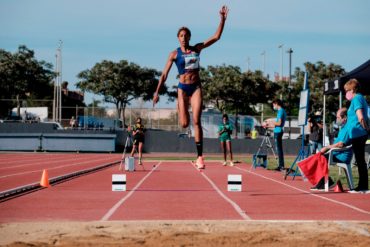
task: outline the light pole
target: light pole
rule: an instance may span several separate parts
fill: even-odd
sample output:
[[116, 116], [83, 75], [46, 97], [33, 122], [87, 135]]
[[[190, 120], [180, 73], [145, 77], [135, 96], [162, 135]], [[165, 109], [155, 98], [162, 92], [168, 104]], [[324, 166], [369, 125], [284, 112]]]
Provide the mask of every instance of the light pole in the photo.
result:
[[284, 44], [280, 44], [278, 47], [280, 50], [280, 61], [281, 59], [280, 64], [280, 80], [283, 80], [283, 48]]
[[247, 72], [251, 71], [250, 70], [250, 57], [248, 57], [247, 60]]
[[[290, 47], [287, 51], [287, 52], [289, 55], [289, 76], [288, 93], [288, 111], [289, 117], [288, 115], [289, 121], [289, 139], [291, 139], [291, 92], [292, 88], [291, 81], [291, 73], [292, 59], [292, 55], [293, 51]], [[303, 136], [302, 138], [304, 138]]]
[[62, 81], [62, 44], [63, 44], [62, 40], [59, 40], [59, 47], [57, 48], [56, 59], [56, 81], [57, 89], [56, 96], [57, 100], [56, 107], [56, 118], [55, 120], [60, 123], [61, 123], [62, 117], [62, 95], [61, 91], [62, 91], [61, 87]]
[[265, 77], [265, 72], [266, 58], [266, 53], [264, 50], [261, 54], [262, 58], [262, 68], [263, 74]]

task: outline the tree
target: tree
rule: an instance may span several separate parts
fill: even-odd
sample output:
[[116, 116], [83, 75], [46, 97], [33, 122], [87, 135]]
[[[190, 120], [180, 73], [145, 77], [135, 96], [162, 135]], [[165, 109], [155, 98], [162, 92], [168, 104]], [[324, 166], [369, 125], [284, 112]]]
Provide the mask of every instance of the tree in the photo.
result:
[[[314, 64], [309, 62], [304, 63], [305, 69], [308, 73], [308, 84], [310, 91], [310, 98], [309, 102], [310, 112], [318, 111], [323, 109], [323, 101], [324, 85], [326, 81], [334, 80], [341, 76], [345, 74], [345, 70], [339, 65], [331, 63], [327, 65], [322, 62], [323, 61], [319, 61]], [[327, 108], [328, 112], [336, 112], [339, 107], [338, 101], [338, 97], [327, 97]], [[302, 71], [297, 67], [295, 71], [295, 76], [297, 80], [297, 83], [302, 89], [304, 77], [304, 71]], [[327, 120], [331, 121], [334, 120], [333, 115], [330, 114], [326, 117], [330, 118]], [[299, 104], [299, 98], [296, 103], [297, 107]]]
[[[43, 61], [39, 61], [34, 58], [34, 52], [23, 45], [19, 46], [18, 51], [13, 54], [4, 50], [0, 49], [0, 95], [1, 99], [15, 99], [15, 103], [17, 108], [18, 117], [20, 113], [21, 100], [39, 99], [52, 99], [53, 89], [51, 81], [55, 74], [52, 70], [52, 65]], [[14, 105], [14, 102], [0, 101], [1, 106], [0, 115], [5, 116]]]
[[205, 102], [213, 104], [216, 108], [222, 112], [232, 112], [236, 114], [241, 113], [241, 114], [252, 115], [256, 114], [255, 106], [259, 103], [266, 103], [272, 96], [279, 87], [278, 85], [273, 83], [264, 77], [260, 71], [242, 73], [239, 67], [235, 66], [226, 66], [225, 65], [216, 67], [210, 66], [208, 68], [209, 74], [204, 73], [206, 78], [203, 84], [203, 93]]
[[[159, 72], [153, 69], [146, 68], [142, 68], [138, 65], [134, 63], [130, 63], [126, 60], [122, 60], [117, 63], [105, 60], [100, 63], [95, 64], [93, 68], [81, 72], [77, 75], [82, 80], [78, 82], [76, 86], [84, 91], [92, 92], [93, 93], [104, 96], [104, 101], [115, 104], [118, 117], [119, 115], [125, 125], [124, 117], [126, 108], [132, 100], [142, 97], [145, 101], [151, 99], [157, 85], [158, 81]], [[167, 92], [167, 87], [163, 87], [159, 94], [163, 94]]]

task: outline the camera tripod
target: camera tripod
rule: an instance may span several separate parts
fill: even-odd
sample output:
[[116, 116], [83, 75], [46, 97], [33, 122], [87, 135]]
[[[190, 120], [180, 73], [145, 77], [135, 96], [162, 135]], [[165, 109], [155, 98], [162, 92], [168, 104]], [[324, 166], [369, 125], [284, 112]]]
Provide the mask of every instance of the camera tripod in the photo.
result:
[[[266, 170], [267, 166], [267, 162], [268, 148], [271, 150], [274, 156], [275, 160], [277, 160], [277, 158], [272, 144], [270, 138], [270, 134], [269, 134], [267, 129], [265, 129], [265, 133], [262, 141], [256, 153], [256, 154], [253, 155], [253, 164], [251, 168], [256, 168], [257, 166], [261, 166], [265, 168]], [[265, 153], [261, 152], [261, 151], [266, 145], [266, 148], [264, 149]]]

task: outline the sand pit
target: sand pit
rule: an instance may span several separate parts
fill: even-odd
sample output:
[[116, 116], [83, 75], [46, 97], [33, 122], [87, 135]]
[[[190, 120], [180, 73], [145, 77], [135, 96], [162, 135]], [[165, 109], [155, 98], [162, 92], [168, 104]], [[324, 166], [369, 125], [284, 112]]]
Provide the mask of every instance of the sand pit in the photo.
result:
[[330, 222], [305, 221], [301, 222], [294, 221], [189, 221], [137, 221], [133, 222], [37, 222], [0, 224], [0, 246], [15, 246], [19, 247], [26, 246], [185, 246], [221, 246], [225, 247], [248, 246], [364, 246], [370, 246], [370, 222], [346, 222], [342, 221]]

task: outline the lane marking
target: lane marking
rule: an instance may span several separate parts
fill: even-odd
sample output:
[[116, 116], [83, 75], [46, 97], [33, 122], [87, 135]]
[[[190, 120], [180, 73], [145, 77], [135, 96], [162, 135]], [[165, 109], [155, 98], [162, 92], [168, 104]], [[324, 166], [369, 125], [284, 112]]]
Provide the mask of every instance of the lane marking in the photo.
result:
[[[207, 180], [220, 196], [229, 203], [230, 203], [237, 213], [241, 216], [243, 220], [251, 220], [251, 219], [239, 206], [239, 205], [226, 196], [217, 186], [204, 172], [201, 172], [200, 174]], [[191, 165], [199, 172], [199, 168], [198, 170], [191, 162]]]
[[103, 216], [100, 221], [107, 221], [127, 199], [131, 197], [133, 193], [137, 190], [146, 179], [160, 166], [161, 162], [159, 162], [147, 175], [140, 180], [132, 190], [119, 201]]
[[308, 194], [312, 196], [317, 197], [321, 199], [326, 200], [330, 202], [344, 206], [359, 212], [361, 213], [368, 214], [370, 215], [370, 212], [359, 208], [355, 206], [339, 201], [315, 194], [311, 193], [306, 191], [287, 184], [283, 182], [264, 176], [260, 174], [255, 173], [238, 167], [235, 167], [235, 168], [260, 177], [277, 183], [296, 190], [303, 193]]
[[[66, 159], [62, 157], [58, 157], [61, 159], [54, 160], [56, 159], [50, 160], [48, 160], [42, 159], [42, 162], [38, 162], [38, 160], [31, 160], [26, 162], [27, 164], [17, 165], [10, 166], [6, 167], [0, 167], [0, 170], [7, 169], [17, 168], [22, 167], [26, 167], [38, 165], [47, 164], [53, 164], [64, 163], [67, 161], [75, 160], [80, 161], [86, 160], [86, 157], [75, 157]], [[25, 163], [25, 162], [24, 160], [23, 163]], [[6, 164], [9, 165], [9, 163]]]
[[[69, 165], [64, 165], [55, 167], [47, 168], [48, 171], [63, 168], [68, 167], [85, 164], [94, 162], [94, 163], [98, 161], [98, 162], [108, 160], [106, 161], [109, 162], [110, 162], [110, 159], [114, 160], [112, 162], [116, 160], [117, 159], [110, 158], [111, 159], [102, 158], [103, 159], [98, 159], [92, 160], [94, 161], [88, 160], [83, 162], [77, 163], [73, 163]], [[36, 170], [23, 172], [19, 173], [10, 174], [2, 176], [0, 176], [0, 179], [9, 177], [22, 175], [26, 174], [40, 172], [44, 170], [42, 169], [38, 170]]]

